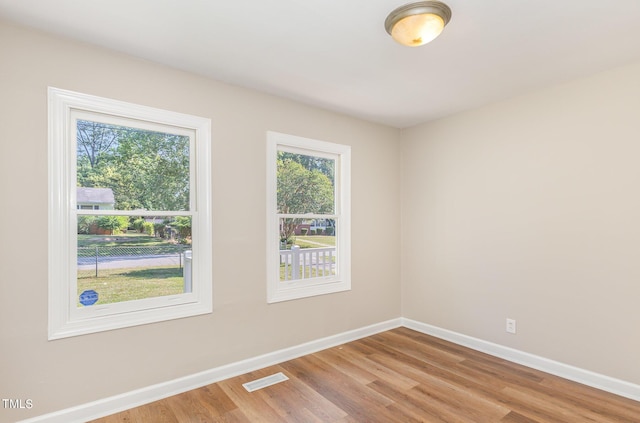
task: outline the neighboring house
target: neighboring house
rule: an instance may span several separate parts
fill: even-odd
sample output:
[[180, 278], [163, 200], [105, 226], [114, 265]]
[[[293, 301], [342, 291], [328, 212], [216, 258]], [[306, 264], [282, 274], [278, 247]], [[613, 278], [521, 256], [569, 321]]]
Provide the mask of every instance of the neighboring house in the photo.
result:
[[113, 192], [111, 188], [99, 188], [77, 187], [77, 201], [76, 199], [77, 209], [84, 210], [114, 210], [115, 200]]
[[[295, 235], [303, 235], [303, 229], [307, 229], [307, 234], [312, 235], [316, 234], [321, 235], [319, 234], [333, 235], [333, 222], [329, 219], [313, 219], [311, 220], [305, 220], [295, 228]], [[327, 231], [328, 227], [330, 229]]]

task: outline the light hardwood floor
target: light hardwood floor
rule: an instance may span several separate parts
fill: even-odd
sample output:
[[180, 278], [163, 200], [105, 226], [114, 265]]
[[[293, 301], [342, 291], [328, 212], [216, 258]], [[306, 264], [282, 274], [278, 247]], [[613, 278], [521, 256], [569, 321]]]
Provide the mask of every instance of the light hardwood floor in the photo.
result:
[[[640, 403], [565, 380], [404, 328], [398, 328], [211, 385], [97, 420], [92, 423], [137, 422], [352, 422], [465, 422], [473, 423], [496, 422], [525, 423], [533, 422], [568, 423], [597, 422], [640, 423]], [[246, 392], [241, 384], [282, 371], [290, 380], [250, 393]]]

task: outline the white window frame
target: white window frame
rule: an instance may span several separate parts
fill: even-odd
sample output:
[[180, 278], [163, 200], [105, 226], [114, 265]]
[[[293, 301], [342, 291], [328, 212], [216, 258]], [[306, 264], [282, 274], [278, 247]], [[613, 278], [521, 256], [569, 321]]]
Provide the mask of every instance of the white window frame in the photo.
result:
[[[267, 302], [272, 303], [351, 290], [351, 225], [350, 221], [351, 215], [351, 150], [350, 146], [268, 131], [267, 136], [267, 283]], [[337, 222], [336, 241], [336, 274], [329, 277], [310, 278], [290, 281], [281, 281], [279, 271], [279, 256], [280, 216], [277, 209], [277, 155], [279, 150], [320, 157], [335, 158], [335, 217]], [[323, 218], [327, 215], [304, 215], [305, 218]]]
[[[48, 154], [49, 172], [48, 255], [49, 321], [48, 334], [50, 340], [204, 314], [212, 312], [211, 165], [211, 123], [210, 119], [49, 87], [48, 91], [49, 111], [49, 147]], [[190, 185], [190, 210], [183, 213], [165, 212], [166, 215], [187, 215], [192, 217], [192, 292], [81, 308], [77, 306], [77, 217], [82, 214], [103, 215], [139, 215], [140, 211], [106, 210], [79, 210], [76, 205], [76, 121], [84, 116], [97, 116], [105, 122], [135, 122], [137, 127], [168, 128], [174, 133], [190, 136]], [[157, 216], [163, 212], [152, 212]]]

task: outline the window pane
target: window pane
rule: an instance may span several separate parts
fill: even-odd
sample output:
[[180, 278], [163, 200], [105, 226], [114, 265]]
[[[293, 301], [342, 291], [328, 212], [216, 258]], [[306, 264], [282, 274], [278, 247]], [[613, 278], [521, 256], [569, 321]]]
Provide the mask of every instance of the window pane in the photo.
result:
[[78, 216], [77, 276], [78, 292], [78, 308], [93, 305], [91, 300], [97, 297], [95, 304], [105, 304], [191, 292], [191, 217], [171, 217], [87, 216]]
[[280, 223], [281, 234], [279, 259], [280, 269], [280, 281], [295, 280], [328, 277], [336, 274], [336, 222], [332, 219], [303, 219], [281, 218]]
[[190, 140], [188, 136], [159, 132], [84, 120], [77, 120], [77, 208], [84, 209], [115, 210], [145, 210], [178, 211], [189, 210]]
[[277, 161], [277, 201], [278, 213], [293, 214], [304, 214], [308, 213], [323, 214], [335, 214], [335, 208], [335, 160], [321, 157], [279, 151]]

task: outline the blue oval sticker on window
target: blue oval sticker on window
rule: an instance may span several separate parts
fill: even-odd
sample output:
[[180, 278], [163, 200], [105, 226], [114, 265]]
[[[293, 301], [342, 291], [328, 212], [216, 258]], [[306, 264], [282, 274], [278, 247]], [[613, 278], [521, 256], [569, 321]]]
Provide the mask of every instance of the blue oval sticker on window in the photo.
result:
[[92, 290], [85, 290], [85, 291], [81, 293], [79, 297], [79, 301], [82, 305], [87, 306], [89, 306], [95, 304], [98, 300], [98, 294], [96, 291]]

